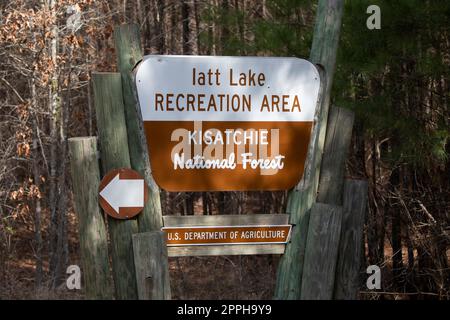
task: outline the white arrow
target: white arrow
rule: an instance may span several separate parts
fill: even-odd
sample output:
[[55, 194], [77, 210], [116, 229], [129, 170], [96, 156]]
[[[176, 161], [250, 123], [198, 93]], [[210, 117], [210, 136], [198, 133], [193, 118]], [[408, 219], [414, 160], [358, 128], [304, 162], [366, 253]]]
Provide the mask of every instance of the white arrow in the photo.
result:
[[144, 179], [119, 179], [119, 173], [101, 190], [100, 194], [119, 215], [119, 207], [144, 207]]

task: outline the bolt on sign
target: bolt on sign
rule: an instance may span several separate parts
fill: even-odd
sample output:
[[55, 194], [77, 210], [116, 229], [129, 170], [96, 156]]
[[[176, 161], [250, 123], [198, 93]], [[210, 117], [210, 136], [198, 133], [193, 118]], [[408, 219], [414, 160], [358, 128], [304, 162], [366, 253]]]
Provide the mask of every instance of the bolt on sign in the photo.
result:
[[316, 67], [308, 61], [296, 58], [184, 56], [147, 56], [139, 66], [136, 75], [136, 86], [149, 150], [152, 173], [157, 184], [167, 191], [234, 191], [257, 190], [284, 190], [292, 188], [302, 177], [319, 93], [320, 77]]

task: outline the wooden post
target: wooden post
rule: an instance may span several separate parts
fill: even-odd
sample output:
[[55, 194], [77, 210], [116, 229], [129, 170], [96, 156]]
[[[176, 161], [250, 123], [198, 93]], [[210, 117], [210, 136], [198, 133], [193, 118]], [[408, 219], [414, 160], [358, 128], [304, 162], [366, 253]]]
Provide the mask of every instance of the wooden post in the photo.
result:
[[336, 107], [332, 107], [329, 117], [323, 157], [321, 166], [319, 187], [318, 191], [317, 202], [331, 204], [342, 205], [342, 193], [344, 182], [345, 165], [351, 140], [354, 117], [354, 113], [346, 109]]
[[127, 132], [131, 166], [135, 170], [144, 176], [149, 188], [149, 196], [143, 211], [138, 217], [138, 222], [139, 232], [158, 230], [162, 227], [162, 215], [159, 189], [151, 175], [146, 139], [143, 129], [140, 113], [140, 109], [137, 97], [133, 73], [133, 69], [142, 58], [142, 51], [140, 41], [139, 29], [137, 25], [133, 24], [127, 24], [115, 27], [114, 33], [118, 68], [121, 74], [125, 112], [125, 118], [127, 126]]
[[[344, 0], [319, 0], [316, 17], [316, 21], [310, 55], [310, 61], [324, 67], [326, 75], [324, 79], [324, 88], [322, 99], [322, 106], [320, 111], [319, 120], [321, 123], [319, 130], [318, 145], [323, 147], [327, 128], [327, 123], [331, 92], [336, 64], [342, 18], [344, 9]], [[320, 164], [320, 159], [316, 159], [316, 163]]]
[[339, 245], [342, 215], [342, 207], [318, 203], [315, 203], [311, 209], [311, 215], [309, 225], [307, 244], [306, 246], [301, 293], [301, 299], [326, 300], [333, 298], [334, 279]]
[[133, 247], [136, 270], [138, 295], [140, 300], [166, 300], [171, 298], [167, 250], [165, 233], [161, 231], [152, 231], [133, 235]]
[[352, 300], [357, 298], [359, 287], [359, 280], [361, 264], [361, 257], [363, 253], [363, 229], [366, 210], [368, 187], [367, 181], [363, 180], [346, 180], [344, 185], [343, 210], [342, 231], [340, 239], [338, 260], [336, 272], [334, 298], [339, 299]]
[[[164, 235], [159, 231], [163, 223], [159, 188], [152, 177], [148, 153], [147, 143], [142, 124], [139, 102], [137, 96], [133, 70], [143, 58], [139, 31], [139, 27], [134, 24], [116, 26], [114, 33], [118, 67], [121, 74], [124, 106], [131, 167], [143, 175], [148, 186], [149, 196], [142, 213], [138, 217], [138, 229], [141, 234], [133, 236], [136, 275], [138, 295], [140, 299], [171, 299], [167, 251], [165, 244], [165, 238], [160, 238]], [[148, 274], [152, 275], [151, 287], [148, 287], [149, 281]], [[143, 279], [141, 271], [146, 271], [147, 275]], [[142, 233], [157, 230], [159, 232]]]
[[72, 138], [68, 140], [69, 148], [75, 209], [79, 222], [80, 251], [82, 264], [82, 271], [84, 282], [85, 293], [87, 299], [113, 299], [112, 281], [109, 266], [107, 236], [106, 229], [101, 212], [98, 205], [98, 188], [100, 179], [100, 175], [97, 154], [97, 141], [96, 137], [85, 137], [81, 138]]
[[277, 272], [277, 280], [275, 290], [275, 299], [290, 299], [294, 300], [300, 297], [301, 280], [299, 277], [303, 272], [303, 264], [307, 237], [310, 214], [310, 208], [314, 199], [308, 189], [303, 192], [292, 190], [289, 196], [290, 204], [289, 202], [287, 212], [290, 216], [290, 220], [293, 225], [290, 242], [286, 247], [285, 252], [281, 259]]
[[287, 246], [286, 251], [279, 263], [275, 293], [275, 299], [298, 299], [301, 295], [301, 286], [303, 267], [299, 265], [303, 263], [302, 257], [305, 250], [307, 234], [303, 234], [308, 230], [309, 217], [308, 213], [316, 197], [319, 180], [319, 174], [325, 137], [332, 81], [334, 73], [344, 2], [343, 0], [319, 0], [316, 18], [316, 22], [310, 58], [311, 62], [321, 65], [324, 69], [321, 73], [321, 89], [318, 102], [319, 106], [308, 152], [303, 179], [295, 189], [290, 192], [288, 202], [288, 209], [287, 213], [291, 214], [291, 223], [295, 225], [290, 243]]
[[[96, 111], [96, 116], [100, 142], [101, 159], [103, 174], [115, 168], [130, 167], [129, 153], [123, 102], [121, 78], [119, 73], [93, 73], [94, 100]], [[132, 247], [132, 234], [137, 232], [137, 224], [136, 220], [120, 220], [108, 218], [109, 231], [111, 242], [111, 252], [116, 295], [116, 299], [137, 299], [137, 292], [135, 272]]]

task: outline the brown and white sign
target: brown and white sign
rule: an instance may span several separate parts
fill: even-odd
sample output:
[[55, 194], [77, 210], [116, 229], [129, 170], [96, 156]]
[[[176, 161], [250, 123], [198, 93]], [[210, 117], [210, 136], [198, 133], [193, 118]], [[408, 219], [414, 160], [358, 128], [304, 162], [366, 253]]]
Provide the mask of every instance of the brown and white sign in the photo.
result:
[[186, 56], [147, 56], [139, 66], [136, 75], [136, 84], [150, 155], [152, 174], [159, 186], [169, 191], [206, 191], [283, 190], [292, 188], [302, 177], [306, 155], [310, 139], [320, 86], [320, 78], [316, 68], [310, 61], [293, 58], [235, 57]]
[[166, 235], [168, 257], [186, 256], [206, 256], [229, 255], [268, 254], [284, 254], [286, 243], [290, 241], [291, 231], [288, 214], [251, 214], [231, 215], [191, 215], [183, 216], [169, 215], [163, 216], [164, 227], [162, 229]]
[[100, 183], [99, 188], [99, 204], [106, 213], [112, 217], [118, 219], [128, 219], [133, 217], [140, 213], [143, 209], [144, 205], [148, 198], [148, 189], [144, 180], [138, 172], [127, 168], [120, 168], [109, 171], [104, 177]]
[[167, 246], [182, 246], [205, 245], [262, 244], [283, 244], [289, 241], [291, 225], [266, 225], [260, 226], [250, 225], [248, 226], [201, 226], [179, 227], [166, 227], [161, 229], [167, 233]]

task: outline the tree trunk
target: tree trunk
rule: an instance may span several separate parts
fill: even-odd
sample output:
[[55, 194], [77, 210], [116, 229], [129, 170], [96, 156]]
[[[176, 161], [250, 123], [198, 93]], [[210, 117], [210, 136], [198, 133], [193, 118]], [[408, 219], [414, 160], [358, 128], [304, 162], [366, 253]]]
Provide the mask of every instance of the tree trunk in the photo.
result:
[[225, 22], [222, 26], [220, 32], [221, 56], [222, 55], [226, 55], [228, 54], [227, 45], [227, 39], [228, 41], [230, 35], [230, 31], [228, 25], [229, 5], [228, 0], [221, 0], [221, 6], [222, 14], [225, 18]]
[[[49, 265], [49, 271], [53, 281], [59, 258], [57, 253], [59, 216], [58, 208], [59, 202], [58, 197], [60, 184], [58, 180], [58, 165], [62, 159], [58, 150], [59, 140], [58, 124], [61, 114], [61, 99], [59, 95], [58, 74], [58, 62], [57, 58], [58, 52], [58, 43], [59, 37], [58, 28], [56, 21], [50, 27], [52, 36], [48, 48], [51, 61], [52, 70], [48, 94], [49, 95], [50, 129], [50, 137], [51, 141], [50, 150], [50, 177], [49, 181], [50, 185], [49, 197], [50, 219], [49, 246], [49, 254], [50, 258]], [[57, 15], [56, 0], [51, 0], [48, 4], [48, 8], [55, 20]], [[52, 280], [52, 286], [55, 284]]]
[[181, 6], [182, 10], [182, 21], [183, 31], [182, 35], [183, 35], [182, 39], [183, 43], [182, 48], [183, 46], [183, 54], [187, 55], [193, 53], [189, 44], [190, 36], [189, 17], [189, 13], [190, 9], [187, 0], [183, 0]]
[[[43, 245], [42, 240], [41, 228], [42, 212], [41, 202], [40, 197], [36, 197], [34, 201], [35, 207], [34, 225], [35, 241], [36, 248], [35, 249], [36, 266], [35, 273], [35, 288], [37, 289], [42, 286], [43, 271], [42, 250]], [[37, 100], [35, 80], [33, 75], [31, 79], [31, 101], [33, 113], [33, 140], [32, 144], [33, 152], [33, 176], [34, 184], [39, 190], [40, 180], [40, 172], [38, 160], [38, 130], [39, 130], [36, 116]]]

